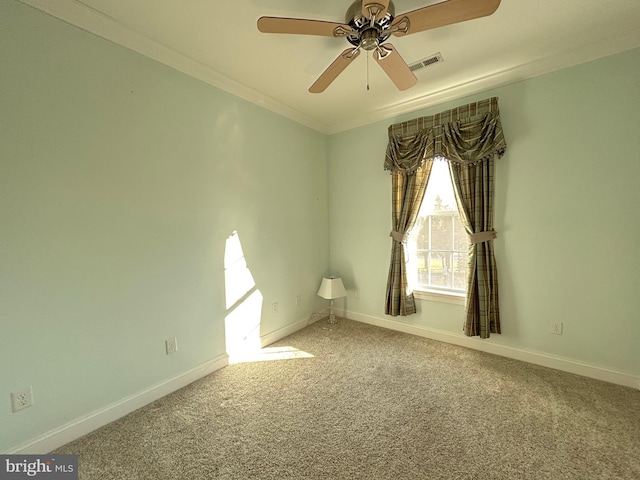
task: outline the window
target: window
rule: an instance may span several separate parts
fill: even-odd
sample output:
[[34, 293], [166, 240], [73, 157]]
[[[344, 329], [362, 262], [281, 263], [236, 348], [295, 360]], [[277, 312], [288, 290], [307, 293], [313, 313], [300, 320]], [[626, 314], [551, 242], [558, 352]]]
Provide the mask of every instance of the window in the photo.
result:
[[408, 281], [414, 292], [427, 292], [433, 294], [443, 294], [447, 296], [463, 297], [466, 291], [468, 252], [469, 240], [460, 219], [458, 212], [447, 162], [443, 160], [435, 160], [431, 172], [425, 195], [418, 218], [408, 240], [409, 262]]

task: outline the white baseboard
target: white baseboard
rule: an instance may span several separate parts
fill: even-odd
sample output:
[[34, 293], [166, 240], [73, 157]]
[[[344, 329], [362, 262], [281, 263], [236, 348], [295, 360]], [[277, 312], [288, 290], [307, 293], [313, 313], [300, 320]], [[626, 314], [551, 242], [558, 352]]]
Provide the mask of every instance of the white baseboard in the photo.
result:
[[640, 390], [640, 376], [634, 375], [541, 352], [511, 347], [493, 343], [489, 340], [483, 340], [473, 337], [468, 337], [461, 334], [457, 335], [450, 332], [413, 325], [393, 320], [361, 314], [354, 312], [347, 312], [345, 316], [349, 319], [381, 327], [473, 349], [493, 354], [559, 370]]
[[[192, 383], [197, 380], [230, 364], [228, 354], [223, 354], [178, 376], [118, 401], [103, 408], [88, 414], [48, 432], [7, 452], [9, 454], [41, 454], [50, 452], [130, 413]], [[310, 318], [304, 319], [265, 335], [260, 338], [263, 347], [273, 343], [309, 325], [322, 317], [322, 313], [315, 314]]]
[[125, 398], [105, 407], [52, 430], [37, 438], [13, 449], [7, 454], [41, 454], [50, 452], [93, 431], [165, 396], [207, 375], [228, 365], [228, 356], [223, 354], [174, 378]]
[[265, 335], [261, 336], [261, 347], [263, 348], [302, 329], [322, 318], [329, 315], [328, 310], [312, 314], [311, 317], [300, 320], [292, 324]]
[[[33, 440], [19, 446], [6, 453], [11, 454], [40, 454], [50, 452], [167, 395], [207, 375], [228, 365], [228, 356], [223, 354], [174, 378], [123, 399], [48, 432]], [[375, 317], [354, 312], [346, 312], [345, 316], [349, 319], [385, 328], [486, 352], [588, 377], [640, 390], [640, 377], [540, 352], [510, 347], [449, 332], [404, 323], [384, 318]], [[266, 346], [290, 335], [322, 318], [326, 312], [321, 312], [308, 319], [303, 319], [261, 337], [262, 347]]]

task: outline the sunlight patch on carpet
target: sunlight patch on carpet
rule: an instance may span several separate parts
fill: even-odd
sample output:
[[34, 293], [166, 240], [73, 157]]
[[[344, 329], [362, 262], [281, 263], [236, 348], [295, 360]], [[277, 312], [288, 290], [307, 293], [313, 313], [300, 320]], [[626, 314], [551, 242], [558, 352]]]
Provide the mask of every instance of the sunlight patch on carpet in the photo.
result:
[[290, 346], [286, 346], [282, 347], [268, 347], [252, 352], [244, 352], [229, 356], [229, 364], [239, 363], [254, 362], [268, 361], [283, 360], [305, 358], [314, 358], [314, 355]]

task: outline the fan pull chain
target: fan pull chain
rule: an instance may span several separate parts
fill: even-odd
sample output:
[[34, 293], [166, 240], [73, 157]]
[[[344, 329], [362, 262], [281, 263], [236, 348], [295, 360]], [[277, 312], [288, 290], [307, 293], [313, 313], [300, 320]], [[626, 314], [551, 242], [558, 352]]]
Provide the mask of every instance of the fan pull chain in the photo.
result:
[[367, 63], [366, 67], [367, 71], [367, 91], [371, 90], [370, 89], [369, 69], [369, 64], [370, 52], [369, 50], [367, 53]]

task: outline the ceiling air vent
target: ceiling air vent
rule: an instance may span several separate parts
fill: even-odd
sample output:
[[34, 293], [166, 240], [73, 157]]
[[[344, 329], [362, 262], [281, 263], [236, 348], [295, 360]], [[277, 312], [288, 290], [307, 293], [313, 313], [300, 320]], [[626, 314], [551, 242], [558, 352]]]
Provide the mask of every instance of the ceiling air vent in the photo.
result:
[[440, 52], [432, 55], [428, 57], [409, 65], [410, 70], [413, 72], [434, 64], [444, 62], [443, 58]]

